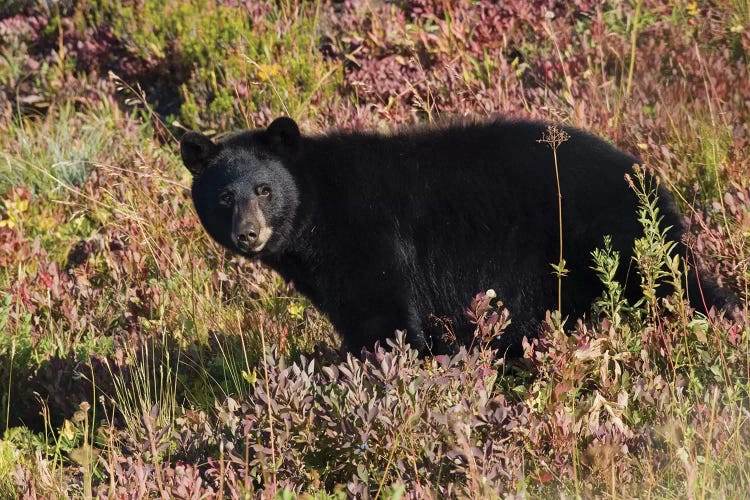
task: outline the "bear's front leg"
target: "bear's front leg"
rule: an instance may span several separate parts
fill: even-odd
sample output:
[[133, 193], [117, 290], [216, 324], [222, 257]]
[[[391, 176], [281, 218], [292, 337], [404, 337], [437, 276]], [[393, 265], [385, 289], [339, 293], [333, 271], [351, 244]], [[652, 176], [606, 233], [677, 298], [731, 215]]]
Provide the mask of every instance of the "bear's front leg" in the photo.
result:
[[[359, 308], [355, 306], [345, 307], [345, 310], [351, 311], [359, 309], [360, 314], [350, 314], [348, 319], [338, 329], [343, 338], [343, 346], [347, 351], [359, 356], [363, 348], [371, 351], [378, 340], [382, 346], [386, 346], [386, 339], [395, 337], [396, 330], [405, 330], [407, 343], [422, 354], [427, 346], [422, 326], [415, 314], [409, 311], [408, 306], [399, 305], [391, 301], [362, 301]], [[362, 308], [362, 303], [370, 307]]]

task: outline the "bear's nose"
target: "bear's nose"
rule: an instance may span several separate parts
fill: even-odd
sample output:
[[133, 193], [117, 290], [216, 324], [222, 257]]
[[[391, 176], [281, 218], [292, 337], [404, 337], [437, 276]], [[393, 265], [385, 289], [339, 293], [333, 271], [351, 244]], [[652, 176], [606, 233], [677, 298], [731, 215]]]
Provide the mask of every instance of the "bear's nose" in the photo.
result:
[[245, 249], [249, 249], [254, 244], [258, 237], [257, 233], [254, 229], [250, 228], [242, 232], [237, 235], [237, 243], [240, 248]]

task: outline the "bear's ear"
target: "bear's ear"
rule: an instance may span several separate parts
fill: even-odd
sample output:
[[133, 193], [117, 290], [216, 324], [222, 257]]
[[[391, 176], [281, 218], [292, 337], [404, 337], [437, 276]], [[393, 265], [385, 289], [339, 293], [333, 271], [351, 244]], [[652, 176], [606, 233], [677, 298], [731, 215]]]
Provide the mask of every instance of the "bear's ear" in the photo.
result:
[[295, 121], [288, 117], [279, 117], [272, 122], [266, 130], [267, 136], [271, 146], [279, 153], [290, 153], [296, 151], [298, 145], [300, 140], [300, 131]]
[[199, 174], [204, 170], [207, 163], [213, 156], [218, 151], [219, 147], [206, 136], [197, 132], [189, 131], [182, 136], [180, 146], [182, 161], [191, 173], [195, 176]]

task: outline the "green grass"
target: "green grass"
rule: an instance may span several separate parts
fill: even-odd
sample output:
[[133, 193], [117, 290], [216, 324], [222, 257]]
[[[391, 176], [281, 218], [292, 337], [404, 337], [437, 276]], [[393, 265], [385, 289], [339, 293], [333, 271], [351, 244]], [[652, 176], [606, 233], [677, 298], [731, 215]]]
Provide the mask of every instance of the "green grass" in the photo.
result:
[[[158, 61], [185, 75], [180, 81], [175, 81], [183, 98], [179, 113], [173, 117], [186, 127], [212, 130], [255, 126], [254, 117], [256, 112], [270, 108], [298, 118], [315, 115], [312, 98], [330, 94], [337, 65], [324, 61], [315, 47], [321, 2], [281, 2], [275, 5], [258, 3], [241, 9], [210, 0], [200, 0], [186, 3], [172, 0], [158, 0], [132, 6], [122, 6], [121, 2], [101, 1], [85, 10], [90, 24], [108, 24], [127, 49], [146, 61]], [[169, 80], [171, 75], [165, 74], [164, 79]]]
[[115, 130], [120, 112], [103, 103], [94, 104], [85, 112], [76, 112], [72, 103], [63, 103], [59, 109], [40, 120], [14, 119], [8, 126], [0, 159], [0, 192], [4, 193], [12, 186], [25, 185], [38, 195], [63, 191], [66, 186], [77, 186], [83, 184], [92, 170], [93, 163], [102, 158], [104, 154], [111, 155], [113, 147], [117, 146]]

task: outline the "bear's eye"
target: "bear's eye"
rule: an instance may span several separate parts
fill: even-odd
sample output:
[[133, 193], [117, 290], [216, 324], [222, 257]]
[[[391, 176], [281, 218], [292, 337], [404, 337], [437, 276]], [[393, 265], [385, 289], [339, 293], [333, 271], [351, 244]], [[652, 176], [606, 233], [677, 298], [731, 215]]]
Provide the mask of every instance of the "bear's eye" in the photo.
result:
[[221, 205], [228, 207], [232, 206], [232, 205], [234, 201], [234, 196], [232, 192], [227, 191], [220, 195], [220, 200], [219, 200]]
[[261, 185], [257, 187], [256, 187], [255, 191], [258, 196], [265, 197], [269, 196], [271, 193], [271, 189], [269, 186], [265, 185]]

